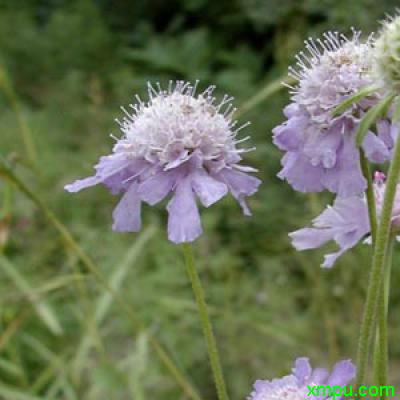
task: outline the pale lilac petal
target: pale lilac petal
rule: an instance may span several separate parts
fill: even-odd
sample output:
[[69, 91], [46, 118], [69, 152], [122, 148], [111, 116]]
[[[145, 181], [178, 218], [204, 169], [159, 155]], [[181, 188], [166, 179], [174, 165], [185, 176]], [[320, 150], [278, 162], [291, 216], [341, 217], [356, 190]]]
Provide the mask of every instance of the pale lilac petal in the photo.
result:
[[365, 220], [363, 224], [360, 220], [360, 225], [355, 226], [353, 230], [346, 232], [341, 232], [337, 233], [334, 237], [335, 242], [340, 246], [340, 250], [338, 252], [326, 255], [322, 267], [328, 268], [332, 267], [338, 258], [361, 241], [362, 239], [370, 230], [368, 223]]
[[257, 191], [259, 186], [261, 182], [258, 178], [254, 177], [242, 172], [232, 169], [226, 168], [216, 174], [216, 178], [219, 179], [227, 185], [229, 189], [232, 194], [238, 201], [242, 208], [243, 212], [246, 216], [250, 216], [251, 213], [245, 201], [245, 197], [249, 196], [253, 194]]
[[215, 179], [209, 175], [204, 170], [200, 170], [192, 173], [192, 185], [193, 189], [197, 195], [204, 206], [208, 207], [216, 202], [226, 195], [228, 191], [228, 188], [226, 184]]
[[297, 150], [304, 140], [305, 138], [305, 133], [307, 125], [307, 119], [303, 116], [289, 118], [287, 122], [283, 124], [278, 126], [272, 130], [273, 134], [273, 142], [276, 146], [282, 150], [291, 151]]
[[377, 129], [377, 133], [378, 137], [382, 140], [388, 149], [392, 149], [394, 146], [395, 141], [394, 140], [392, 136], [392, 131], [394, 124], [392, 124], [386, 119], [382, 119], [377, 121], [376, 125]]
[[282, 159], [283, 169], [279, 172], [278, 177], [287, 180], [295, 190], [302, 192], [319, 192], [325, 189], [321, 181], [324, 175], [324, 169], [320, 166], [312, 166], [307, 158], [300, 153], [288, 152]]
[[65, 185], [65, 190], [72, 192], [77, 192], [83, 189], [103, 182], [127, 168], [129, 167], [130, 161], [120, 157], [119, 155], [113, 155], [101, 157], [99, 163], [95, 166], [96, 172], [94, 176], [79, 180], [71, 184]]
[[366, 136], [363, 143], [363, 149], [367, 158], [372, 162], [377, 163], [382, 163], [388, 160], [390, 153], [388, 148], [382, 140], [373, 133], [369, 132]]
[[101, 182], [101, 178], [100, 178], [96, 176], [92, 176], [84, 179], [78, 180], [70, 184], [65, 185], [64, 188], [67, 191], [73, 193], [78, 192], [83, 189], [92, 186], [96, 185]]
[[329, 373], [327, 369], [323, 368], [315, 368], [313, 372], [311, 377], [311, 381], [316, 383], [319, 384], [324, 384], [326, 380], [329, 376]]
[[168, 172], [163, 171], [151, 176], [140, 183], [138, 189], [138, 193], [141, 199], [145, 202], [151, 205], [154, 205], [163, 200], [173, 188], [179, 175], [180, 175], [179, 171], [173, 170]]
[[333, 239], [334, 235], [332, 231], [328, 229], [304, 228], [290, 233], [289, 236], [292, 240], [292, 245], [299, 251], [318, 248], [327, 242]]
[[338, 196], [346, 197], [358, 194], [363, 193], [366, 188], [366, 180], [363, 176], [361, 171], [359, 153], [354, 144], [353, 138], [349, 136], [345, 136], [341, 150], [337, 153], [337, 161], [334, 167], [326, 170], [323, 180], [325, 187], [332, 192], [337, 193]]
[[336, 260], [345, 252], [356, 245], [365, 236], [370, 232], [370, 228], [366, 202], [362, 198], [355, 196], [356, 197], [337, 198], [333, 206], [326, 209], [316, 218], [313, 221], [313, 228], [304, 228], [294, 232], [289, 235], [292, 240], [293, 246], [298, 250], [303, 250], [316, 248], [320, 247], [328, 241], [333, 240], [338, 244], [339, 248], [337, 252], [326, 255], [322, 266], [327, 268], [332, 267]]
[[343, 386], [353, 380], [356, 375], [356, 368], [353, 363], [349, 360], [345, 360], [340, 362], [335, 365], [331, 374], [326, 383], [327, 385], [332, 386]]
[[291, 103], [286, 106], [285, 107], [283, 111], [284, 115], [288, 118], [290, 118], [298, 115], [302, 113], [301, 112], [299, 105], [295, 103]]
[[114, 221], [112, 228], [116, 231], [123, 232], [136, 232], [140, 230], [141, 224], [141, 201], [137, 191], [139, 185], [135, 182], [131, 184], [131, 185], [128, 191], [125, 193], [115, 209], [113, 213], [113, 217]]
[[102, 184], [108, 188], [113, 195], [117, 194], [122, 193], [127, 191], [133, 181], [138, 181], [141, 175], [145, 175], [148, 170], [152, 168], [147, 161], [143, 160], [130, 160], [127, 166], [112, 174], [103, 179]]
[[394, 144], [397, 140], [400, 129], [400, 122], [396, 122], [398, 123], [393, 123], [391, 126], [390, 136], [391, 136], [393, 142]]
[[300, 384], [304, 384], [306, 381], [310, 379], [312, 373], [312, 369], [308, 358], [304, 357], [303, 357], [296, 359], [294, 368], [293, 369], [293, 373], [299, 381]]
[[199, 212], [196, 204], [195, 197], [192, 188], [190, 177], [187, 177], [176, 186], [175, 193], [168, 205], [167, 208], [169, 214], [168, 223], [168, 239], [177, 244], [187, 242], [191, 242], [198, 238], [202, 234], [202, 230]]
[[321, 166], [326, 169], [333, 168], [336, 164], [338, 150], [342, 142], [342, 131], [346, 125], [344, 121], [339, 120], [326, 131], [316, 127], [307, 130], [307, 139], [304, 145], [303, 151], [310, 164], [314, 166]]

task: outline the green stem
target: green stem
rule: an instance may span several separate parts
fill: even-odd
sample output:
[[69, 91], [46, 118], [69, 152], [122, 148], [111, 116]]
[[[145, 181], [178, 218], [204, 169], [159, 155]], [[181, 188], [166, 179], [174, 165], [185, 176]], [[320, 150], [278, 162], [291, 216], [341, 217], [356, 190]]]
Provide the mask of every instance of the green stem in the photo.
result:
[[388, 326], [387, 322], [388, 314], [388, 307], [390, 291], [390, 284], [393, 250], [395, 239], [396, 238], [392, 237], [388, 246], [385, 259], [385, 266], [383, 288], [379, 297], [377, 335], [375, 343], [374, 356], [374, 383], [380, 386], [386, 386], [388, 379]]
[[357, 359], [358, 373], [355, 385], [357, 389], [365, 380], [369, 354], [369, 348], [375, 322], [379, 295], [385, 263], [385, 255], [390, 237], [391, 221], [393, 207], [400, 171], [400, 139], [396, 144], [393, 159], [390, 166], [386, 187], [380, 222], [377, 232], [371, 271], [369, 278], [368, 286], [363, 318], [361, 325]]
[[371, 235], [372, 245], [374, 246], [376, 238], [377, 226], [377, 220], [375, 198], [372, 176], [370, 169], [369, 163], [362, 149], [360, 149], [361, 168], [364, 176], [367, 181], [366, 199], [367, 199], [368, 212], [371, 230]]
[[193, 291], [197, 304], [204, 335], [207, 346], [208, 353], [219, 400], [228, 400], [227, 392], [222, 370], [218, 351], [215, 338], [213, 332], [212, 327], [207, 308], [204, 291], [198, 274], [196, 269], [191, 245], [187, 243], [183, 244], [183, 249], [187, 272], [191, 282]]

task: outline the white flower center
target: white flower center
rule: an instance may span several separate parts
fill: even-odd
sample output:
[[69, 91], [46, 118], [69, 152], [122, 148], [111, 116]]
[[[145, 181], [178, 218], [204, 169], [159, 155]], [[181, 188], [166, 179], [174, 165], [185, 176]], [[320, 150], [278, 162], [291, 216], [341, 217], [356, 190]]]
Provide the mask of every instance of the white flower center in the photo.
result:
[[303, 107], [311, 117], [319, 124], [329, 123], [332, 119], [331, 111], [347, 97], [355, 93], [363, 87], [371, 83], [371, 58], [372, 36], [364, 43], [359, 42], [359, 32], [355, 32], [351, 40], [337, 33], [327, 32], [324, 40], [314, 41], [310, 39], [305, 43], [308, 54], [301, 52], [297, 57], [297, 63], [298, 69], [290, 68], [290, 75], [298, 80], [298, 86], [292, 88], [293, 99]]
[[[309, 393], [310, 392], [307, 386], [299, 386], [296, 379], [293, 375], [291, 375], [271, 383], [271, 385], [276, 387], [270, 387], [266, 388], [265, 393], [261, 393], [257, 395], [254, 399], [259, 400], [306, 400]], [[315, 384], [308, 384], [312, 388]]]
[[178, 82], [175, 88], [164, 91], [160, 89], [157, 91], [150, 86], [149, 91], [150, 99], [148, 103], [144, 103], [139, 99], [139, 105], [131, 106], [134, 110], [132, 114], [125, 111], [127, 116], [120, 125], [122, 130], [125, 135], [126, 149], [133, 157], [143, 157], [149, 160], [164, 164], [188, 157], [195, 151], [205, 160], [210, 160], [224, 158], [227, 154], [242, 152], [235, 146], [239, 141], [235, 140], [236, 135], [242, 127], [235, 129], [236, 121], [232, 121], [234, 110], [231, 104], [232, 98], [225, 96], [219, 104], [214, 104], [215, 98], [211, 96], [215, 87], [210, 87], [195, 97], [195, 88], [181, 82]]

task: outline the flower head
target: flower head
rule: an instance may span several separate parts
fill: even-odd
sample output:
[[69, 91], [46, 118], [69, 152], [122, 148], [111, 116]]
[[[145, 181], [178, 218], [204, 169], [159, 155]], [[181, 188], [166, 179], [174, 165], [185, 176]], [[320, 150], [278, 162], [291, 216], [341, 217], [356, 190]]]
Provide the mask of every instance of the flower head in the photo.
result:
[[[332, 373], [323, 368], [312, 369], [310, 364], [308, 358], [298, 358], [295, 363], [292, 374], [276, 379], [270, 381], [264, 380], [259, 380], [255, 382], [253, 391], [247, 399], [250, 400], [306, 400], [310, 392], [309, 387], [320, 386], [344, 386], [355, 377], [356, 370], [354, 365], [348, 360], [337, 363], [333, 368]], [[331, 398], [331, 394], [326, 391], [326, 396], [321, 394], [318, 398], [322, 400], [327, 398]]]
[[[366, 197], [353, 196], [345, 198], [337, 197], [333, 205], [326, 208], [318, 217], [314, 219], [312, 228], [304, 228], [291, 233], [289, 235], [296, 250], [302, 250], [318, 248], [330, 240], [334, 240], [339, 246], [339, 251], [325, 256], [323, 267], [331, 267], [341, 255], [361, 241], [366, 236], [370, 234], [370, 225]], [[385, 181], [385, 175], [381, 172], [375, 172], [374, 189], [377, 217], [380, 218], [383, 205], [384, 194], [386, 186]], [[400, 185], [399, 183], [396, 193], [391, 222], [393, 231], [400, 230]]]
[[[291, 75], [298, 80], [298, 85], [292, 88], [291, 102], [283, 111], [288, 120], [273, 130], [275, 145], [286, 152], [282, 160], [283, 167], [278, 176], [288, 181], [296, 190], [304, 192], [317, 192], [326, 189], [341, 196], [349, 196], [362, 193], [367, 185], [361, 171], [358, 151], [355, 145], [355, 133], [359, 123], [366, 111], [378, 101], [378, 93], [354, 105], [337, 118], [333, 116], [334, 109], [350, 96], [372, 83], [371, 73], [371, 54], [372, 42], [371, 36], [364, 44], [359, 40], [360, 32], [354, 32], [351, 40], [338, 33], [325, 33], [324, 40], [306, 41], [308, 55], [302, 52], [297, 56], [298, 70], [290, 69]], [[363, 150], [371, 162], [382, 163], [389, 158], [395, 134], [390, 123], [386, 120], [379, 120], [377, 131], [378, 135], [368, 132], [363, 143]]]
[[389, 91], [394, 90], [398, 92], [400, 91], [400, 15], [390, 18], [383, 23], [383, 27], [378, 37], [375, 42], [373, 53], [374, 68], [373, 69], [376, 79], [382, 82], [385, 88]]
[[250, 167], [240, 165], [241, 154], [249, 149], [238, 148], [237, 144], [249, 138], [237, 140], [237, 133], [248, 124], [236, 128], [237, 121], [233, 120], [232, 98], [225, 96], [219, 104], [212, 95], [214, 89], [213, 85], [196, 96], [196, 87], [179, 80], [175, 85], [170, 83], [168, 90], [163, 90], [158, 84], [156, 89], [149, 84], [149, 102], [143, 102], [138, 96], [136, 105], [131, 105], [132, 111], [123, 110], [126, 115], [122, 121], [118, 121], [123, 134], [122, 138], [118, 139], [110, 155], [101, 157], [94, 176], [66, 185], [65, 189], [70, 192], [76, 192], [84, 188], [101, 183], [114, 194], [123, 193], [123, 197], [113, 213], [114, 222], [113, 229], [117, 231], [128, 232], [141, 230], [141, 203], [156, 204], [172, 193], [172, 197], [168, 204], [168, 235], [170, 240], [177, 243], [194, 241], [202, 232], [200, 218], [196, 203], [196, 196], [206, 208], [230, 192], [239, 202], [245, 215], [251, 215], [244, 198], [257, 192], [260, 180], [247, 173], [257, 171]]

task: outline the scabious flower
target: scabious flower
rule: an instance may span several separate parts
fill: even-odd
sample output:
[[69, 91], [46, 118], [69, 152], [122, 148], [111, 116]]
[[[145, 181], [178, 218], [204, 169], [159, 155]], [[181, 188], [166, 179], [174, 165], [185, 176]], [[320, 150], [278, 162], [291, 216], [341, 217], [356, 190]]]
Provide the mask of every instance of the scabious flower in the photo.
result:
[[[309, 387], [320, 386], [344, 386], [348, 383], [355, 377], [356, 371], [355, 367], [351, 361], [347, 360], [339, 362], [334, 366], [331, 373], [327, 370], [323, 368], [318, 368], [312, 369], [308, 358], [298, 358], [295, 362], [294, 367], [291, 374], [278, 379], [270, 380], [259, 380], [255, 382], [252, 393], [247, 398], [247, 400], [307, 400], [310, 391]], [[318, 398], [321, 400], [328, 398], [332, 398], [326, 390], [326, 396], [321, 394]]]
[[168, 214], [168, 236], [171, 241], [177, 243], [193, 241], [203, 232], [196, 202], [196, 196], [204, 206], [208, 207], [218, 201], [229, 192], [239, 201], [245, 215], [251, 215], [244, 198], [257, 192], [260, 180], [247, 173], [257, 171], [250, 167], [240, 165], [241, 154], [249, 150], [236, 146], [249, 137], [238, 140], [237, 133], [248, 124], [236, 128], [237, 121], [233, 120], [234, 109], [231, 104], [232, 98], [225, 96], [219, 104], [212, 95], [215, 87], [211, 86], [196, 96], [196, 86], [178, 80], [176, 84], [170, 83], [168, 90], [162, 90], [158, 84], [156, 89], [149, 84], [149, 102], [144, 102], [137, 96], [137, 105], [131, 105], [132, 111], [123, 110], [127, 116], [119, 124], [123, 135], [116, 143], [111, 154], [100, 158], [95, 175], [65, 186], [66, 191], [76, 192], [84, 188], [101, 183], [114, 194], [124, 193], [113, 213], [113, 229], [122, 232], [139, 231], [141, 226], [141, 203], [156, 204], [172, 193], [172, 197], [167, 206]]
[[379, 80], [388, 91], [400, 91], [400, 15], [390, 18], [383, 23], [383, 27], [375, 43], [373, 51], [373, 71], [377, 80]]
[[[325, 256], [323, 267], [331, 267], [341, 255], [354, 246], [364, 238], [370, 234], [370, 225], [366, 198], [359, 196], [352, 196], [345, 198], [337, 197], [332, 207], [328, 206], [318, 217], [314, 219], [312, 228], [304, 228], [288, 234], [292, 238], [292, 243], [297, 250], [315, 249], [320, 247], [330, 240], [334, 240], [339, 246], [339, 251]], [[374, 189], [377, 217], [379, 220], [382, 210], [385, 190], [386, 186], [385, 182], [385, 174], [376, 171], [373, 185]], [[399, 230], [400, 226], [400, 183], [396, 192], [391, 222], [393, 231]], [[371, 240], [367, 238], [367, 244]]]
[[[365, 112], [378, 101], [380, 94], [376, 93], [354, 105], [337, 117], [333, 117], [333, 110], [350, 96], [373, 83], [371, 76], [371, 59], [372, 37], [364, 43], [359, 40], [360, 33], [355, 31], [351, 40], [338, 33], [327, 32], [322, 40], [306, 40], [307, 55], [302, 51], [297, 57], [298, 70], [290, 68], [290, 74], [298, 80], [298, 85], [292, 88], [291, 102], [284, 110], [287, 121], [275, 128], [273, 140], [275, 145], [286, 153], [282, 160], [283, 167], [278, 176], [288, 181], [294, 189], [303, 192], [318, 192], [326, 189], [341, 196], [349, 196], [362, 193], [366, 187], [366, 181], [362, 174], [359, 156], [355, 143], [355, 132]], [[377, 135], [371, 132], [367, 133], [362, 146], [367, 157], [372, 162], [381, 163], [389, 159], [395, 135], [394, 129], [387, 119], [380, 119], [377, 125]]]

